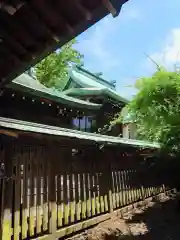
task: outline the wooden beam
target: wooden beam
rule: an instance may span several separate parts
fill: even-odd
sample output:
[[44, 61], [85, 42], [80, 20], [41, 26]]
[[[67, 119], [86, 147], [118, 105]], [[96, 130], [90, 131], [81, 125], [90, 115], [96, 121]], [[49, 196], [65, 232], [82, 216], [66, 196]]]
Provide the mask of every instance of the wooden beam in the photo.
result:
[[[65, 25], [64, 26], [69, 34], [74, 34], [74, 29], [67, 23], [66, 19], [62, 17], [58, 11], [59, 1], [58, 1], [56, 6], [55, 7], [54, 2], [48, 1], [50, 2], [46, 2], [46, 4], [43, 3], [45, 2], [41, 0], [35, 1], [35, 0], [31, 2], [31, 7], [32, 5], [34, 9], [38, 15], [39, 16], [42, 18], [43, 22], [45, 22], [49, 29], [50, 29], [47, 19], [48, 18], [45, 18], [46, 15], [49, 19], [53, 15], [58, 18], [59, 24], [59, 26]], [[51, 30], [53, 32], [52, 37], [55, 41], [60, 40], [60, 37], [62, 36], [58, 36], [56, 35], [58, 34]], [[43, 7], [43, 14], [42, 11], [42, 5]]]
[[90, 20], [92, 20], [92, 15], [90, 11], [81, 4], [80, 0], [73, 0], [73, 2], [77, 7], [81, 13], [85, 18], [85, 19], [89, 21]]
[[39, 15], [37, 10], [33, 5], [33, 3], [32, 5], [30, 1], [28, 5], [29, 9], [29, 10], [31, 13], [37, 20], [42, 26], [50, 37], [57, 42], [59, 42], [60, 38], [55, 34], [54, 33], [50, 28], [45, 22], [42, 16], [41, 15], [40, 13]]
[[102, 0], [103, 4], [108, 10], [112, 15], [114, 18], [116, 16], [117, 12], [115, 8], [113, 7], [112, 3], [108, 0]]
[[1, 134], [11, 137], [18, 138], [18, 134], [13, 131], [2, 129], [0, 129], [0, 134]]

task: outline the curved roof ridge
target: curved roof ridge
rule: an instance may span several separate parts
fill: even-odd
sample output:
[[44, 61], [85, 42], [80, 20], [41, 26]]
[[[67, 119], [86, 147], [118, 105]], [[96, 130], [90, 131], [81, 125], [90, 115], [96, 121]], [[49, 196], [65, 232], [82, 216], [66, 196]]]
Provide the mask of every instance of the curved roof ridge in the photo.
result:
[[107, 80], [99, 76], [94, 73], [93, 73], [86, 69], [78, 65], [76, 65], [72, 68], [75, 70], [82, 72], [84, 74], [86, 74], [94, 78], [93, 79], [93, 80], [100, 83], [104, 84], [104, 83], [108, 85], [108, 87], [113, 88], [115, 91], [115, 87], [114, 84]]
[[64, 94], [72, 96], [78, 96], [95, 95], [106, 94], [110, 97], [117, 100], [118, 101], [125, 103], [126, 103], [130, 102], [126, 99], [122, 97], [115, 91], [114, 91], [111, 89], [105, 87], [103, 88], [71, 88], [63, 92]]

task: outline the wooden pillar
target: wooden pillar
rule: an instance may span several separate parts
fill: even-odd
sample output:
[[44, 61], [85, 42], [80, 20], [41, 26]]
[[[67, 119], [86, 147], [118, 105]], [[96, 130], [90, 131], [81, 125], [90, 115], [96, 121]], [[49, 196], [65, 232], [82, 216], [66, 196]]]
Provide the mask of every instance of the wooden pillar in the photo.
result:
[[48, 191], [49, 209], [49, 217], [50, 215], [49, 222], [49, 233], [52, 234], [51, 239], [56, 239], [56, 236], [55, 236], [57, 228], [57, 212], [56, 193], [56, 182], [55, 178], [56, 172], [56, 147], [51, 145], [48, 145], [47, 153], [48, 159], [47, 158], [48, 170]]
[[106, 174], [105, 178], [106, 186], [108, 193], [108, 206], [109, 212], [113, 212], [113, 206], [112, 189], [112, 175], [111, 160], [111, 156], [110, 149], [107, 149], [104, 153], [104, 157], [103, 157], [105, 160], [105, 170]]
[[4, 177], [3, 181], [2, 202], [3, 200], [2, 209], [2, 215], [1, 213], [2, 219], [2, 228], [0, 234], [0, 239], [5, 240], [11, 240], [12, 230], [12, 204], [14, 200], [13, 197], [13, 185], [12, 174], [13, 170], [12, 159], [12, 143], [10, 139], [4, 139], [4, 143], [3, 141], [4, 147], [4, 153], [5, 175], [5, 179]]

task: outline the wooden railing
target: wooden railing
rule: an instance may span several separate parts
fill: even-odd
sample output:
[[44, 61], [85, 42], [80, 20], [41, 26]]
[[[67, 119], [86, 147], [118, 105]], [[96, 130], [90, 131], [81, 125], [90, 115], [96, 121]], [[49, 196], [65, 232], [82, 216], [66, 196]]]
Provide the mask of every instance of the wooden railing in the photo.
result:
[[61, 237], [90, 226], [107, 217], [107, 213], [132, 203], [142, 200], [148, 197], [156, 195], [173, 187], [176, 181], [176, 174], [170, 169], [170, 163], [164, 160], [164, 165], [157, 160], [152, 159], [148, 162], [139, 154], [131, 152], [130, 156], [126, 154], [125, 150], [114, 148], [106, 148], [102, 151], [94, 147], [82, 147], [76, 151], [69, 146], [63, 147], [59, 143], [47, 144], [42, 145], [17, 141], [8, 141], [2, 142], [1, 151], [1, 161], [4, 162], [5, 170], [4, 176], [1, 176], [0, 187], [0, 200], [1, 228], [0, 235], [2, 240], [17, 239], [29, 239], [33, 238], [54, 239]]

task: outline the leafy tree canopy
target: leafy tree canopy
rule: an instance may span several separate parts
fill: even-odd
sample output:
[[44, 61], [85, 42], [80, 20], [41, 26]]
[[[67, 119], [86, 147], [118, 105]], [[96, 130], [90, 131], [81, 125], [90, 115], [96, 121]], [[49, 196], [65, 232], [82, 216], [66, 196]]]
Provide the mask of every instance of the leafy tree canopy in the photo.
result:
[[[148, 77], [139, 79], [136, 83], [136, 88], [138, 88], [138, 94], [134, 98], [128, 105], [128, 112], [136, 121], [139, 139], [161, 142], [166, 149], [170, 149], [174, 152], [180, 152], [180, 74], [176, 72], [170, 72], [165, 69], [161, 68], [156, 72], [154, 73], [152, 77]], [[120, 113], [118, 117], [115, 121], [119, 121], [122, 117]]]
[[73, 48], [73, 46], [76, 42], [75, 38], [62, 47], [58, 51], [54, 52], [40, 62], [35, 66], [35, 74], [38, 80], [44, 85], [48, 87], [54, 87], [60, 89], [62, 89], [65, 84], [66, 79], [68, 72], [68, 68], [72, 65], [81, 63], [83, 57], [78, 51]]

